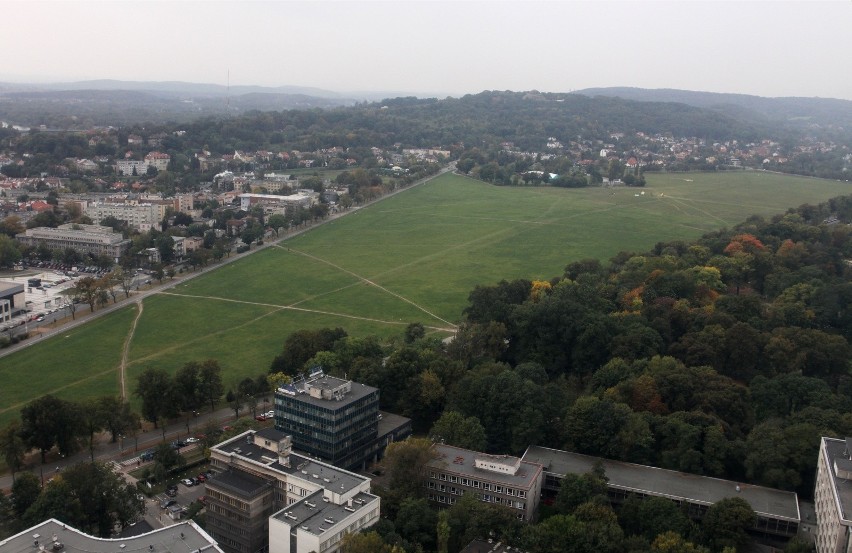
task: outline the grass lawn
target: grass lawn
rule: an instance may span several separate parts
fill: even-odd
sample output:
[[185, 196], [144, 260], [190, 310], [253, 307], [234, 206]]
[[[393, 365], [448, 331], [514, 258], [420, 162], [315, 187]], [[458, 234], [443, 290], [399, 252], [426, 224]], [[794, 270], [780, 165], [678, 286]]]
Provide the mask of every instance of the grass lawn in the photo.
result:
[[[472, 287], [513, 278], [545, 279], [560, 275], [567, 263], [586, 257], [608, 259], [621, 250], [644, 252], [660, 241], [693, 239], [708, 231], [737, 224], [753, 214], [772, 215], [807, 202], [814, 204], [851, 191], [847, 183], [752, 172], [649, 175], [646, 189], [577, 189], [496, 187], [451, 174], [367, 207], [147, 300], [130, 347], [127, 377], [130, 391], [143, 368], [154, 366], [173, 371], [187, 361], [214, 358], [222, 364], [226, 387], [234, 387], [240, 379], [265, 372], [288, 334], [303, 328], [342, 327], [351, 335], [399, 336], [408, 322], [420, 321], [434, 332], [446, 332], [460, 317]], [[0, 423], [30, 400], [47, 392], [77, 398], [117, 392], [117, 372], [122, 344], [136, 310], [126, 309], [60, 337], [0, 360]]]

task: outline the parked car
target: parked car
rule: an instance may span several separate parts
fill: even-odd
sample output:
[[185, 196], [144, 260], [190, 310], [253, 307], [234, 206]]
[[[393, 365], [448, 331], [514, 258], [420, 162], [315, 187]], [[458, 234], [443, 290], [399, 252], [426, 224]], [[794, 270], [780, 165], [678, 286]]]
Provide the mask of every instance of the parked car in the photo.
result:
[[180, 481], [187, 487], [192, 487], [194, 484], [193, 480], [189, 479], [190, 478], [186, 478]]
[[201, 482], [206, 482], [207, 478], [205, 474], [204, 473], [200, 473], [197, 477], [197, 481], [198, 480]]
[[191, 444], [199, 442], [199, 439], [195, 437], [188, 437], [190, 438], [186, 438], [185, 442], [188, 444]]
[[177, 488], [175, 487], [169, 487], [165, 492], [167, 496], [172, 497], [176, 497], [177, 493]]
[[162, 509], [166, 509], [170, 506], [174, 505], [178, 502], [174, 499], [169, 499], [161, 501], [160, 506]]

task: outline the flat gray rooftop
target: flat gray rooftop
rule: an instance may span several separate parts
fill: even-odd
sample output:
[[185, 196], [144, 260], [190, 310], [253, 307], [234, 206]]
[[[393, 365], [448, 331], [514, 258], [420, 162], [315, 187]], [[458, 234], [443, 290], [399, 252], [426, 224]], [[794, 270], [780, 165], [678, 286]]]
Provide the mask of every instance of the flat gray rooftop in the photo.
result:
[[828, 464], [834, 489], [840, 504], [842, 518], [845, 520], [852, 520], [852, 481], [837, 476], [834, 464], [835, 460], [848, 461], [844, 453], [847, 446], [846, 441], [841, 439], [823, 438], [828, 459]]
[[[245, 435], [240, 435], [216, 445], [215, 449], [230, 454], [235, 454], [239, 456], [265, 465], [269, 468], [283, 474], [295, 476], [302, 479], [315, 481], [325, 487], [338, 493], [345, 493], [363, 484], [366, 478], [323, 462], [315, 460], [304, 454], [292, 453], [289, 459], [289, 466], [282, 465], [278, 459], [278, 454], [245, 439]], [[274, 429], [264, 429], [261, 435], [276, 444], [279, 439], [283, 438], [286, 434]]]
[[[287, 385], [275, 392], [277, 396], [306, 403], [327, 409], [337, 410], [363, 398], [368, 395], [377, 391], [379, 389], [360, 383], [352, 382], [350, 391], [343, 396], [341, 400], [316, 398], [310, 396], [307, 390], [308, 385], [319, 388], [334, 389], [347, 381], [331, 376], [326, 375], [321, 378], [311, 380], [309, 385], [307, 381], [301, 381]], [[281, 390], [287, 390], [296, 394], [288, 393]]]
[[521, 467], [515, 475], [496, 472], [475, 467], [474, 460], [480, 453], [452, 446], [440, 444], [435, 444], [434, 449], [438, 456], [426, 465], [449, 472], [481, 480], [486, 480], [525, 489], [531, 489], [542, 469], [538, 462], [521, 461]]
[[0, 281], [0, 297], [3, 297], [20, 293], [24, 292], [24, 284], [8, 281]]
[[351, 511], [347, 510], [347, 505], [338, 505], [323, 501], [323, 492], [320, 490], [272, 515], [277, 519], [316, 535], [320, 535], [334, 524], [350, 517], [356, 520], [366, 515], [369, 511], [377, 506], [378, 497], [374, 495], [360, 492], [353, 497]]
[[222, 488], [235, 493], [239, 496], [248, 499], [255, 497], [270, 488], [270, 482], [264, 479], [240, 470], [228, 470], [216, 476], [215, 481], [210, 481], [207, 485], [212, 488]]
[[581, 474], [590, 472], [597, 460], [603, 464], [610, 487], [704, 505], [711, 505], [726, 497], [740, 497], [748, 502], [757, 514], [774, 518], [796, 521], [800, 520], [797, 495], [791, 492], [659, 468], [616, 461], [536, 446], [529, 446], [522, 459], [542, 464], [546, 472], [562, 476], [569, 473]]
[[377, 434], [379, 438], [381, 438], [392, 432], [396, 431], [407, 424], [410, 424], [411, 419], [395, 414], [384, 411], [381, 411], [382, 418], [378, 422], [378, 430]]
[[[55, 519], [51, 519], [0, 542], [0, 553], [32, 553], [41, 551], [34, 544], [35, 540], [45, 547], [45, 553], [117, 553], [194, 553], [198, 552], [223, 553], [215, 541], [194, 523], [190, 521], [176, 524], [136, 536], [116, 539], [106, 539], [90, 536], [70, 527]], [[53, 550], [54, 541], [61, 543], [63, 547]]]

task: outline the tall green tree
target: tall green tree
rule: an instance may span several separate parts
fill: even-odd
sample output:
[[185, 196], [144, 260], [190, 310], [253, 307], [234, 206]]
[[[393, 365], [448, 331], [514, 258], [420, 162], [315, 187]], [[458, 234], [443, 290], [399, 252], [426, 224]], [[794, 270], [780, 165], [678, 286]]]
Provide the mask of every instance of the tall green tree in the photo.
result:
[[165, 370], [149, 367], [140, 374], [134, 393], [142, 402], [142, 413], [145, 418], [153, 423], [156, 428], [161, 418], [172, 416], [177, 414], [176, 402], [174, 396], [174, 388], [172, 378]]
[[76, 448], [76, 442], [81, 430], [81, 415], [79, 407], [75, 404], [55, 397], [51, 395], [45, 395], [27, 404], [21, 411], [21, 435], [27, 445], [40, 450], [42, 463], [46, 461], [46, 453], [56, 445], [62, 455], [70, 455]]
[[217, 402], [220, 401], [224, 393], [224, 387], [221, 374], [221, 368], [218, 362], [213, 359], [208, 359], [202, 363], [199, 373], [199, 390], [202, 398], [210, 404], [211, 411], [213, 411]]
[[21, 423], [17, 420], [13, 420], [0, 430], [0, 451], [7, 466], [12, 474], [13, 482], [15, 481], [16, 472], [22, 468], [24, 464], [24, 457], [27, 451], [27, 447], [25, 442], [21, 435]]

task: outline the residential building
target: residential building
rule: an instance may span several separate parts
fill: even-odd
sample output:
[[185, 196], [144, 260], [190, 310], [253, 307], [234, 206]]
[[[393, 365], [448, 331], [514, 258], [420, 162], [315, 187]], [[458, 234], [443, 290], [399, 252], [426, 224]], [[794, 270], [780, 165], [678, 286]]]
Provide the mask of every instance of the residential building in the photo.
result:
[[175, 553], [204, 552], [209, 553], [224, 553], [211, 536], [192, 521], [182, 522], [144, 533], [126, 537], [105, 539], [86, 534], [55, 519], [49, 519], [0, 542], [0, 553], [27, 553], [51, 551], [60, 551], [64, 553], [113, 553], [117, 551], [136, 552]]
[[535, 516], [541, 493], [543, 474], [543, 468], [540, 464], [505, 455], [490, 455], [443, 444], [436, 444], [432, 447], [436, 456], [426, 465], [424, 485], [427, 489], [429, 500], [441, 507], [451, 506], [458, 498], [466, 493], [471, 493], [481, 501], [505, 506], [513, 510], [518, 519], [530, 522]]
[[116, 163], [116, 174], [124, 176], [129, 176], [133, 175], [138, 176], [142, 176], [146, 175], [148, 167], [148, 162], [143, 160], [118, 160]]
[[163, 171], [167, 170], [170, 159], [170, 155], [163, 153], [154, 151], [149, 153], [145, 156], [144, 161], [147, 162], [148, 166], [153, 166], [159, 171]]
[[118, 220], [125, 221], [129, 227], [144, 232], [149, 231], [153, 228], [160, 229], [160, 224], [162, 219], [159, 208], [151, 204], [117, 203], [96, 203], [86, 207], [84, 213], [94, 221], [100, 223], [105, 217], [113, 217]]
[[121, 233], [114, 232], [112, 228], [95, 225], [65, 224], [57, 228], [39, 227], [28, 229], [23, 233], [17, 234], [16, 239], [24, 245], [36, 247], [41, 243], [53, 250], [63, 251], [68, 248], [74, 249], [82, 254], [105, 255], [117, 261], [130, 246], [132, 242], [128, 239], [124, 239]]
[[852, 437], [844, 440], [823, 437], [821, 441], [814, 495], [814, 505], [816, 517], [816, 530], [815, 541], [817, 553], [846, 553], [852, 550]]
[[692, 518], [700, 519], [714, 503], [724, 498], [739, 497], [749, 503], [757, 516], [754, 533], [774, 538], [787, 539], [796, 535], [801, 519], [797, 495], [791, 492], [647, 466], [611, 460], [537, 446], [529, 446], [523, 457], [524, 460], [540, 464], [544, 467], [544, 480], [542, 491], [544, 498], [555, 497], [566, 474], [582, 474], [591, 472], [597, 463], [601, 464], [608, 479], [608, 493], [611, 503], [620, 504], [628, 497], [663, 497], [685, 507]]
[[258, 431], [248, 431], [211, 448], [211, 467], [216, 474], [205, 483], [208, 502], [206, 521], [209, 531], [226, 553], [254, 553], [260, 551], [295, 553], [304, 552], [331, 553], [339, 547], [339, 535], [350, 530], [370, 526], [378, 520], [380, 498], [370, 493], [370, 479], [294, 452], [292, 437], [271, 428]]
[[385, 447], [391, 442], [406, 437], [411, 431], [409, 419], [396, 416], [380, 427], [379, 389], [324, 374], [321, 370], [316, 370], [308, 378], [303, 377], [275, 391], [275, 427], [292, 436], [294, 445], [297, 449], [341, 467], [359, 468], [382, 457]]

